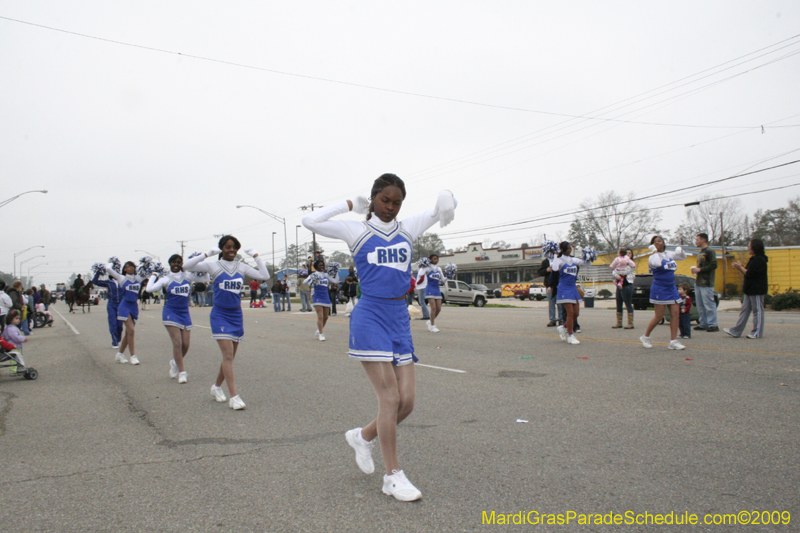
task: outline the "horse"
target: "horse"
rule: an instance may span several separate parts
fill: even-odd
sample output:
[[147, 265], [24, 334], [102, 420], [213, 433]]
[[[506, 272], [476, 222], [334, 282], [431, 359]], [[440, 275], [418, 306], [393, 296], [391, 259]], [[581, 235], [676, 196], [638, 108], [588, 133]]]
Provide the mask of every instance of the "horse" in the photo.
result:
[[73, 288], [65, 292], [65, 302], [69, 307], [69, 313], [75, 313], [73, 308], [76, 304], [81, 306], [83, 312], [85, 313], [85, 306], [89, 305], [89, 312], [91, 312], [91, 306], [89, 302], [91, 296], [90, 291], [93, 287], [93, 283], [91, 281], [77, 291], [77, 296], [75, 291]]

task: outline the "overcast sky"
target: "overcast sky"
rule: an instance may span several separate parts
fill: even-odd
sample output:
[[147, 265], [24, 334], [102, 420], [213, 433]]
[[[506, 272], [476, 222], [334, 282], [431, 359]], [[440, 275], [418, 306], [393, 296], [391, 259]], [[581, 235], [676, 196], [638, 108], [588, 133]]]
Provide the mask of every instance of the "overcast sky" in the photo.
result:
[[[11, 272], [14, 253], [42, 245], [17, 257], [17, 273], [36, 275], [34, 282], [53, 284], [112, 256], [138, 260], [143, 249], [165, 260], [186, 241], [186, 254], [215, 245], [215, 234], [232, 233], [271, 262], [274, 231], [276, 260], [284, 251], [283, 225], [252, 209], [236, 209], [236, 204], [250, 204], [286, 219], [289, 244], [294, 243], [304, 204], [326, 205], [369, 191], [373, 179], [388, 171], [406, 180], [408, 194], [400, 219], [432, 206], [440, 189], [452, 189], [460, 202], [453, 225], [436, 230], [449, 248], [487, 239], [519, 243], [567, 233], [570, 217], [482, 232], [481, 228], [575, 210], [580, 202], [609, 189], [646, 196], [800, 159], [800, 82], [800, 1], [476, 1], [344, 2], [72, 1], [0, 0], [0, 201], [32, 189], [48, 189], [48, 194], [28, 194], [0, 209], [0, 271]], [[703, 194], [735, 194], [800, 183], [800, 164], [646, 201], [652, 207], [691, 201]], [[782, 207], [800, 191], [797, 187], [741, 197], [746, 212]], [[675, 228], [685, 215], [682, 206], [663, 209], [664, 228]], [[346, 250], [343, 244], [321, 239], [325, 250]], [[311, 234], [300, 227], [298, 241], [308, 243]]]

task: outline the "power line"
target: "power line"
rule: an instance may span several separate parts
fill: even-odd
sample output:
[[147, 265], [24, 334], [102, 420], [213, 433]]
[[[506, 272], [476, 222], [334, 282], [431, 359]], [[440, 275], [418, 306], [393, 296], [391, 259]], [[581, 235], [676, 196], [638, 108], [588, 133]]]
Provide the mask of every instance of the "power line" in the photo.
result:
[[[200, 60], [275, 74], [331, 83], [395, 94], [491, 108], [562, 117], [573, 119], [592, 120], [603, 122], [617, 122], [633, 124], [676, 127], [701, 128], [727, 128], [718, 126], [694, 125], [630, 121], [584, 115], [578, 115], [500, 105], [419, 93], [386, 88], [363, 84], [260, 67], [237, 62], [169, 50], [96, 36], [16, 19], [0, 15], [0, 19], [67, 34], [109, 43]], [[751, 128], [755, 126], [728, 126], [728, 128]], [[785, 40], [797, 38], [799, 34]]]
[[[526, 220], [460, 231], [449, 233], [440, 234], [440, 237], [445, 236], [452, 236], [479, 231], [484, 231], [494, 229], [500, 229], [515, 226], [578, 214], [583, 212], [617, 206], [623, 202], [618, 202], [594, 207], [556, 214], [544, 216]], [[754, 174], [798, 163], [800, 160], [793, 161], [754, 171], [739, 174], [699, 184], [645, 196], [637, 199], [639, 201], [675, 193], [694, 189]]]

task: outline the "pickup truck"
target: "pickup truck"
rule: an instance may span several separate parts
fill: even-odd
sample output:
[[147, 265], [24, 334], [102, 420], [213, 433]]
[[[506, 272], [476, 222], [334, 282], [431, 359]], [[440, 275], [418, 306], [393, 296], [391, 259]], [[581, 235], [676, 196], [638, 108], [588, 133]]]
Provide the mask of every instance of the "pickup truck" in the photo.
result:
[[488, 296], [486, 291], [478, 290], [472, 288], [466, 283], [462, 281], [447, 279], [441, 287], [442, 299], [443, 303], [451, 303], [463, 306], [473, 305], [477, 307], [481, 307], [485, 306]]
[[546, 298], [546, 289], [543, 285], [537, 284], [531, 284], [527, 287], [523, 287], [514, 290], [514, 297], [523, 300], [527, 299], [536, 300], [542, 300]]

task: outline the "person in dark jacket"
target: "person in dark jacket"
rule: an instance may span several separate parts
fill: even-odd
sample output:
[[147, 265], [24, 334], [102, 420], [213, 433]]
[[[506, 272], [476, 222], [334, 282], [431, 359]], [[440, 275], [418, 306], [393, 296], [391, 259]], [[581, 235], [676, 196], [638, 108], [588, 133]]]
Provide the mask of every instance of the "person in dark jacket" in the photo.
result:
[[544, 285], [547, 289], [548, 308], [549, 320], [547, 327], [555, 327], [557, 318], [557, 307], [554, 292], [550, 290], [550, 277], [551, 275], [549, 271], [550, 263], [549, 258], [544, 257], [537, 272], [537, 276], [542, 276]]
[[744, 275], [742, 308], [736, 325], [731, 328], [726, 328], [722, 330], [729, 335], [737, 338], [741, 336], [745, 328], [750, 314], [753, 316], [753, 329], [746, 337], [750, 339], [762, 338], [764, 331], [764, 302], [768, 289], [768, 258], [765, 254], [764, 242], [757, 238], [751, 240], [748, 246], [748, 251], [751, 256], [745, 268], [740, 262], [735, 262], [731, 265]]

